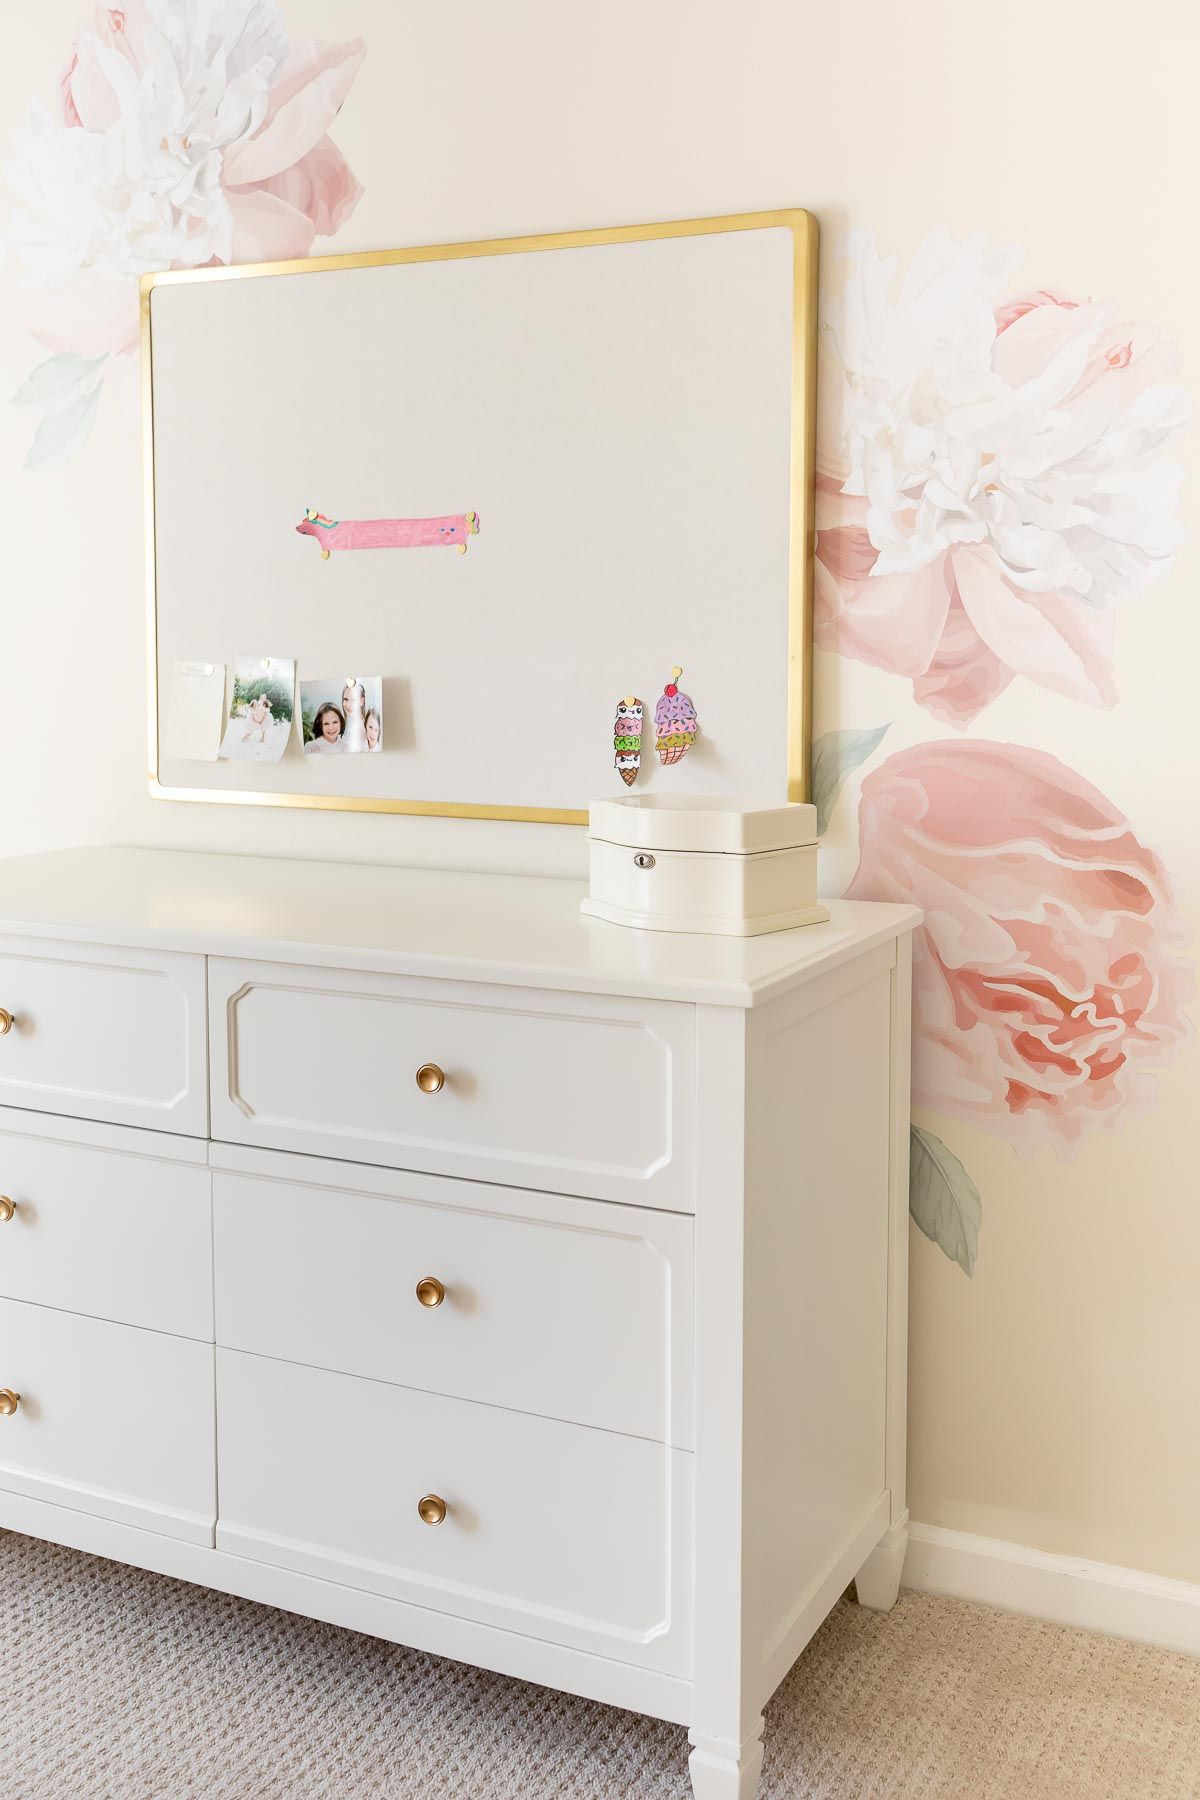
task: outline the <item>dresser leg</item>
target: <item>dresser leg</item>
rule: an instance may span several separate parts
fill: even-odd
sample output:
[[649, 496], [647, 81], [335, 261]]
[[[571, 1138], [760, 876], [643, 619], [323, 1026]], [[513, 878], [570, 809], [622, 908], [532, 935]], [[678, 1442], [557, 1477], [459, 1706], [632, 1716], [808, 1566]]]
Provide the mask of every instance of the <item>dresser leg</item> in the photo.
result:
[[859, 1571], [855, 1583], [858, 1604], [864, 1608], [886, 1612], [892, 1608], [897, 1600], [908, 1540], [907, 1513], [905, 1522], [889, 1530]]
[[693, 1747], [689, 1763], [694, 1800], [755, 1800], [763, 1757], [763, 1721], [761, 1717], [754, 1731], [742, 1744], [708, 1737], [695, 1731], [690, 1732], [689, 1740]]

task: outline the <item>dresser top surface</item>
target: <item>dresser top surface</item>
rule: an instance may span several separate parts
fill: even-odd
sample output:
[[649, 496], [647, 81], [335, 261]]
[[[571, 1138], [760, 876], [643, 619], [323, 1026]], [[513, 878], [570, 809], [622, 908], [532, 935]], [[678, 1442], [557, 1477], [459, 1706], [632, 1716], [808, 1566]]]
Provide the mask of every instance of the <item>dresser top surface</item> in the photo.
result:
[[402, 974], [749, 1007], [912, 930], [922, 915], [907, 905], [830, 901], [830, 922], [746, 939], [635, 930], [580, 915], [587, 884], [570, 880], [143, 849], [85, 848], [0, 860], [0, 931], [8, 934]]

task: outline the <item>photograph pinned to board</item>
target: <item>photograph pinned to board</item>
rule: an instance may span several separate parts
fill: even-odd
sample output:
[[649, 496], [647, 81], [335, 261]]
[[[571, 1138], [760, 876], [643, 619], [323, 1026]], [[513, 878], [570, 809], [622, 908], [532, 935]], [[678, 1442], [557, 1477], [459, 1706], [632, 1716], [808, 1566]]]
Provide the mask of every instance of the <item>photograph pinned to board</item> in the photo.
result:
[[221, 741], [224, 710], [226, 668], [224, 664], [199, 661], [176, 661], [173, 665], [167, 704], [167, 723], [164, 741], [165, 755], [179, 760], [211, 762], [217, 760]]
[[291, 659], [242, 656], [235, 659], [233, 688], [228, 721], [220, 750], [221, 759], [277, 763], [284, 756], [292, 730], [295, 689], [295, 662]]
[[303, 748], [306, 755], [342, 755], [381, 751], [383, 747], [383, 721], [382, 676], [352, 676], [301, 680], [300, 691]]

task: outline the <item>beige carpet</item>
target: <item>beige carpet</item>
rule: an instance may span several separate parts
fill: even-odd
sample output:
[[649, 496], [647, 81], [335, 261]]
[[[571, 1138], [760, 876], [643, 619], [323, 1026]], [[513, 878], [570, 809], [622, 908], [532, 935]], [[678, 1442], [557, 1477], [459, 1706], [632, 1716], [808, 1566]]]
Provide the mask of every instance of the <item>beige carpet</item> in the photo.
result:
[[[687, 1746], [684, 1731], [10, 1534], [0, 1534], [0, 1795], [5, 1800], [125, 1800], [356, 1800], [360, 1796], [469, 1796], [471, 1800], [685, 1800]], [[1200, 1795], [1200, 1661], [908, 1592], [892, 1614], [879, 1617], [843, 1600], [776, 1696], [769, 1712], [763, 1800], [853, 1800], [887, 1796], [915, 1800], [1197, 1800]]]

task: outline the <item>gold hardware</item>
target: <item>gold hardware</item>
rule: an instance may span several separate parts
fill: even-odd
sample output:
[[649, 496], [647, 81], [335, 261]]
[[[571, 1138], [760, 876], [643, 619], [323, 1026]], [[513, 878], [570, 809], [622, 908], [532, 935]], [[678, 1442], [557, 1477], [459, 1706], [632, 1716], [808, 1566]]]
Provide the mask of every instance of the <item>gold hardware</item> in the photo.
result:
[[0, 1007], [0, 1035], [4, 1035], [10, 1032], [15, 1022], [14, 1017], [10, 1012]]
[[16, 1203], [8, 1196], [0, 1195], [0, 1222], [9, 1222], [13, 1217], [16, 1210]]
[[422, 1497], [418, 1504], [417, 1510], [422, 1521], [428, 1525], [437, 1526], [445, 1520], [447, 1513], [447, 1507], [445, 1502], [439, 1495], [429, 1494]]
[[423, 1307], [430, 1309], [440, 1306], [445, 1298], [446, 1291], [442, 1282], [434, 1277], [425, 1277], [417, 1283], [415, 1291], [417, 1299]]
[[11, 1416], [17, 1412], [22, 1397], [12, 1389], [4, 1388], [0, 1390], [0, 1416]]
[[415, 1078], [418, 1087], [424, 1094], [434, 1094], [441, 1090], [445, 1083], [445, 1073], [436, 1063], [428, 1063], [423, 1065], [417, 1070]]

